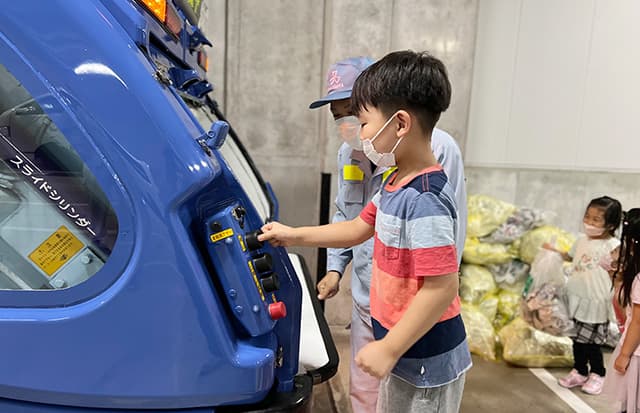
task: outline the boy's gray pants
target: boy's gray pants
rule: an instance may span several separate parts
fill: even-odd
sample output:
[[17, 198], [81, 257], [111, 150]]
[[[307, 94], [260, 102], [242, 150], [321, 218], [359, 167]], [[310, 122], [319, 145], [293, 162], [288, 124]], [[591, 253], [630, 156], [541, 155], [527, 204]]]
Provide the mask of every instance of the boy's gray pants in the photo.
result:
[[456, 413], [459, 411], [465, 382], [465, 374], [462, 374], [458, 379], [448, 384], [439, 387], [429, 388], [418, 388], [392, 375], [387, 376], [381, 383], [378, 399], [377, 410], [378, 413], [404, 413], [411, 412], [442, 413]]

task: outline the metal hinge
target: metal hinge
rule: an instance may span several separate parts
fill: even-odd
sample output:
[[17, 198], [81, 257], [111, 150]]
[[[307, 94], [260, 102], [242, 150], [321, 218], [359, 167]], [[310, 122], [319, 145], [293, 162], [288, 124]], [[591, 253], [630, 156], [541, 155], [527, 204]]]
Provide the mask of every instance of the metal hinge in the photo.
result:
[[171, 76], [169, 75], [169, 71], [167, 67], [163, 65], [157, 65], [158, 67], [153, 76], [156, 80], [165, 85], [169, 86], [173, 85], [173, 82]]

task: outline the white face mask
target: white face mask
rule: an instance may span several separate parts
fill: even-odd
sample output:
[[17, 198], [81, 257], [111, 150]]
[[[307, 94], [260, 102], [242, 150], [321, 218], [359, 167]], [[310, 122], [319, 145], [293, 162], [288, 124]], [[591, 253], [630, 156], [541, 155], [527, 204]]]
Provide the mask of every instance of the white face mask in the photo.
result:
[[601, 236], [604, 233], [605, 229], [604, 227], [598, 227], [584, 223], [583, 223], [585, 234], [590, 237], [593, 238]]
[[393, 120], [397, 113], [389, 118], [386, 122], [371, 139], [366, 139], [362, 140], [363, 151], [369, 160], [379, 167], [391, 167], [396, 165], [395, 157], [393, 153], [403, 138], [404, 137], [400, 137], [390, 152], [384, 153], [380, 153], [376, 151], [373, 142], [390, 123]]
[[354, 150], [362, 151], [362, 142], [360, 139], [360, 123], [357, 117], [353, 116], [347, 116], [336, 120], [335, 123], [337, 127], [337, 133], [340, 138], [350, 146]]

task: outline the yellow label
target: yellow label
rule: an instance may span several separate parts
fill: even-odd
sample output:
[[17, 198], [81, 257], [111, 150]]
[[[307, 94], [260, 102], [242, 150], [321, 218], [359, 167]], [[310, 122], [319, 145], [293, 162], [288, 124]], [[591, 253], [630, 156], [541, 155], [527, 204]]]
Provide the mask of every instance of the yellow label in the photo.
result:
[[275, 304], [277, 301], [277, 299], [275, 293], [272, 293], [272, 299]]
[[244, 252], [246, 251], [246, 247], [242, 236], [240, 235], [237, 236], [237, 237], [241, 247], [242, 251]]
[[397, 166], [396, 168], [395, 166], [390, 168], [383, 173], [383, 177], [382, 181], [384, 182], [393, 172], [397, 170]]
[[51, 276], [61, 267], [67, 262], [78, 252], [84, 247], [84, 244], [64, 226], [61, 226], [49, 237], [32, 252], [29, 257], [39, 268], [49, 276]]
[[265, 301], [265, 296], [263, 292], [262, 288], [255, 271], [251, 261], [248, 261], [248, 265], [256, 286], [258, 290], [261, 297], [262, 301]]
[[343, 179], [351, 181], [363, 181], [364, 177], [364, 173], [358, 165], [343, 165]]
[[211, 242], [216, 242], [229, 237], [233, 236], [234, 232], [231, 228], [222, 231], [211, 235], [210, 238]]

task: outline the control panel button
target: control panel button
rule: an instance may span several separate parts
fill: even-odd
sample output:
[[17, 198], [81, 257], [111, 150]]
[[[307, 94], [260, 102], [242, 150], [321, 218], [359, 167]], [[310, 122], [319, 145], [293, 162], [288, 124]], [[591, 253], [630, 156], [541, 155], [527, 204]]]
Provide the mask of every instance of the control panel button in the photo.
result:
[[263, 247], [263, 243], [258, 240], [258, 235], [262, 235], [262, 231], [260, 229], [253, 232], [246, 234], [245, 238], [245, 242], [249, 250], [256, 250]]
[[277, 274], [273, 273], [270, 273], [260, 278], [262, 278], [262, 285], [265, 292], [270, 293], [275, 291], [279, 289], [280, 287], [279, 279]]
[[212, 233], [217, 233], [221, 231], [222, 231], [222, 226], [219, 222], [215, 221], [211, 221], [213, 222], [210, 222], [209, 227]]
[[261, 254], [253, 260], [254, 267], [258, 273], [262, 273], [271, 271], [273, 267], [272, 264], [272, 258], [270, 254]]
[[269, 303], [268, 310], [269, 314], [271, 318], [271, 319], [276, 320], [286, 317], [287, 313], [286, 308], [284, 302], [275, 302], [270, 304]]

